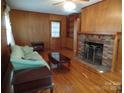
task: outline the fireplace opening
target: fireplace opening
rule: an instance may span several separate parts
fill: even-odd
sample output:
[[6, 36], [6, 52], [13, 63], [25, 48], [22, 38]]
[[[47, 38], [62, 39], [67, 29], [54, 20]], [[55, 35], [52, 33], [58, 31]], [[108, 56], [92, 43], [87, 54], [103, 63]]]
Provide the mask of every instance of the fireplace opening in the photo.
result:
[[82, 53], [83, 59], [87, 61], [86, 62], [96, 65], [102, 65], [102, 61], [103, 51], [103, 44], [99, 43], [97, 43], [85, 41], [84, 44], [84, 49]]

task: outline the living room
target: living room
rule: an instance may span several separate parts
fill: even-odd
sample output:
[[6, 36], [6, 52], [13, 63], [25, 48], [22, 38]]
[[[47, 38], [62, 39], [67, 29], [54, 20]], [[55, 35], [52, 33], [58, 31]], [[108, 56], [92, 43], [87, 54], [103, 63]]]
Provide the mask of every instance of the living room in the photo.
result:
[[[1, 3], [1, 57], [1, 66], [2, 86], [2, 90], [6, 93], [10, 93], [10, 86], [7, 80], [10, 74], [10, 64], [14, 66], [14, 70], [19, 70], [13, 72], [16, 76], [17, 72], [22, 69], [40, 68], [42, 59], [42, 65], [45, 65], [50, 71], [51, 82], [51, 86], [44, 89], [38, 87], [37, 91], [33, 93], [49, 93], [49, 87], [51, 93], [98, 93], [122, 93], [121, 85], [122, 86], [122, 33], [122, 8], [122, 0], [41, 0], [30, 0], [32, 1], [24, 0], [21, 1], [17, 0], [2, 0]], [[21, 60], [18, 66], [13, 62], [12, 55], [14, 50], [12, 46], [14, 46], [17, 45], [16, 48], [18, 48], [18, 52], [20, 51], [19, 47], [27, 52], [32, 51], [33, 47], [33, 56], [26, 58], [25, 56], [21, 55]], [[14, 87], [14, 91], [13, 93], [20, 93], [15, 91], [17, 90], [23, 93], [32, 93], [30, 88], [26, 88], [30, 90], [30, 92], [21, 91], [22, 86], [20, 83], [19, 87]], [[67, 5], [67, 10], [63, 7], [66, 1], [75, 4], [75, 9], [69, 10], [71, 6]], [[25, 73], [22, 75], [18, 75], [21, 77], [28, 75], [31, 79], [30, 73]], [[15, 58], [17, 52], [13, 56], [15, 62]], [[40, 70], [43, 75], [45, 73], [43, 72]], [[34, 77], [37, 78], [37, 73]], [[31, 83], [32, 86], [35, 82]], [[20, 90], [16, 89], [15, 88], [20, 88]], [[16, 59], [18, 62], [20, 59]], [[24, 59], [29, 61], [23, 61]], [[38, 81], [41, 83], [44, 81]], [[17, 85], [16, 81], [14, 85]], [[9, 25], [8, 28], [7, 21]], [[39, 61], [37, 61], [37, 57]], [[32, 64], [28, 64], [32, 62]], [[56, 57], [53, 56], [56, 55]]]

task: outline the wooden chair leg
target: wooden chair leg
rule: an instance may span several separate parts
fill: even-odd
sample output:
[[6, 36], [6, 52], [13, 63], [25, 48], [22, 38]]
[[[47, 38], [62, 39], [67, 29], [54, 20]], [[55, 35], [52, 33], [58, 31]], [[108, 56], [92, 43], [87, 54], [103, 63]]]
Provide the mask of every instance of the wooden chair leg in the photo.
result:
[[53, 88], [54, 87], [50, 88], [50, 93], [53, 93]]

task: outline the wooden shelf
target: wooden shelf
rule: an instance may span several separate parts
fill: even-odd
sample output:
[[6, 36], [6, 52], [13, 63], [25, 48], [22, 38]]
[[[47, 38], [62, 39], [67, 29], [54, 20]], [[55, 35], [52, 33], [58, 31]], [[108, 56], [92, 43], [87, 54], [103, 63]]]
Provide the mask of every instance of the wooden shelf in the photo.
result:
[[77, 16], [78, 19], [79, 15], [80, 14], [72, 14], [68, 16], [68, 23], [67, 21], [69, 31], [68, 31], [67, 35], [68, 34], [67, 36], [73, 38], [73, 35], [72, 35], [74, 31], [74, 21]]

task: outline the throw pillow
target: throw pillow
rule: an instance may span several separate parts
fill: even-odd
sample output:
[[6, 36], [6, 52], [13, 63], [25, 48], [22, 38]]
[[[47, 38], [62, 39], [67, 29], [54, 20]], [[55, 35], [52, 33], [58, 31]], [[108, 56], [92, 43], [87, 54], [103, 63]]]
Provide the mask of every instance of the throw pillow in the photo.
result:
[[22, 46], [22, 49], [24, 53], [24, 55], [25, 55], [29, 54], [33, 52], [33, 48], [28, 46], [24, 46], [23, 48]]
[[14, 58], [20, 58], [24, 57], [24, 54], [21, 48], [21, 46], [15, 45], [13, 46], [11, 46], [12, 54], [11, 52], [11, 57]]

